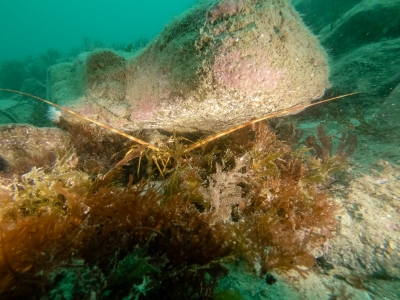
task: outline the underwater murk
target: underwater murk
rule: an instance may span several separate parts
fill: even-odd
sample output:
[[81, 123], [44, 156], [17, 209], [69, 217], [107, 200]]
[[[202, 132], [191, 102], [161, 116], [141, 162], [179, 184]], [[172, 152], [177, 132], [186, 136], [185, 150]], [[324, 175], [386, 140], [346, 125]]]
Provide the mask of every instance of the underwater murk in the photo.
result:
[[[292, 4], [302, 17], [303, 21], [318, 38], [295, 26], [300, 19], [287, 0], [215, 0], [203, 1], [176, 20], [151, 42], [142, 39], [123, 45], [105, 46], [86, 38], [83, 47], [66, 56], [51, 48], [43, 55], [20, 61], [3, 61], [0, 65], [0, 224], [0, 299], [400, 299], [400, 124], [398, 120], [400, 100], [400, 7], [399, 1], [361, 0], [328, 2], [321, 0], [293, 0]], [[286, 61], [273, 63], [258, 49], [245, 48], [262, 27], [256, 18], [273, 12], [271, 39], [258, 45], [273, 53], [285, 53]], [[293, 67], [293, 75], [287, 75], [283, 68], [297, 51], [304, 54], [300, 67]], [[291, 36], [310, 34], [309, 40], [297, 48], [281, 46], [297, 41]], [[289, 91], [280, 88], [302, 81], [311, 83]], [[303, 53], [303, 47], [315, 49], [316, 55]], [[314, 102], [321, 90], [325, 92], [324, 98]]]

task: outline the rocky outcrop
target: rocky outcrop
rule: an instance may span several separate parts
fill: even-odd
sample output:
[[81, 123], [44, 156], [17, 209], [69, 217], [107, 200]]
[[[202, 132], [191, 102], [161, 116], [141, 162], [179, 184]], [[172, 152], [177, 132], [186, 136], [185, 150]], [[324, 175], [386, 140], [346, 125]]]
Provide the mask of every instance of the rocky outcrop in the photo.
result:
[[336, 266], [327, 273], [345, 281], [361, 289], [368, 289], [379, 295], [383, 295], [390, 299], [399, 299], [399, 288], [382, 290], [382, 283], [372, 282], [373, 277], [378, 280], [397, 281], [400, 277], [400, 254], [398, 250], [400, 246], [398, 237], [400, 230], [400, 218], [399, 214], [400, 206], [399, 196], [400, 188], [399, 180], [400, 172], [399, 167], [383, 161], [381, 161], [374, 166], [378, 171], [371, 169], [372, 175], [365, 175], [361, 178], [354, 180], [349, 187], [346, 199], [341, 200], [346, 210], [341, 219], [341, 232], [329, 246], [329, 251], [326, 258]]
[[[69, 107], [82, 114], [120, 129], [131, 130], [146, 128], [157, 128], [186, 131], [201, 130], [215, 131], [224, 129], [279, 110], [306, 103], [321, 96], [328, 86], [328, 70], [326, 54], [316, 39], [303, 24], [299, 16], [287, 1], [226, 0], [218, 1], [203, 1], [175, 20], [138, 55], [131, 57], [105, 49], [82, 55], [75, 62], [54, 67], [50, 70], [49, 83], [50, 99]], [[59, 74], [68, 74], [68, 81]]]
[[330, 65], [332, 69], [330, 80], [332, 85], [331, 93], [338, 94], [352, 92], [359, 92], [368, 94], [372, 96], [387, 96], [400, 82], [400, 57], [397, 53], [400, 53], [400, 2], [388, 0], [357, 0], [328, 2], [323, 0], [293, 0], [296, 9], [301, 13], [306, 24], [319, 36], [321, 43], [327, 51], [330, 59]]

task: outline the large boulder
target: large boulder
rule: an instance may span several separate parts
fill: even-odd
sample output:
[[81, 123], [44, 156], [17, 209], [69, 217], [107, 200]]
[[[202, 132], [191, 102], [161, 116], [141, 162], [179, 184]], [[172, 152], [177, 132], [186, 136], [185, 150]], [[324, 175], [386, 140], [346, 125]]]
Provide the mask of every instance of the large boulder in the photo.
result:
[[[142, 51], [133, 57], [105, 49], [83, 54], [74, 62], [53, 67], [49, 73], [49, 98], [82, 114], [120, 129], [133, 130], [148, 128], [157, 128], [186, 131], [201, 130], [218, 131], [279, 110], [306, 103], [321, 96], [329, 85], [328, 76], [327, 56], [314, 35], [310, 33], [290, 3], [285, 0], [214, 0], [203, 1], [173, 21]], [[58, 72], [63, 72], [68, 78], [61, 77]]]

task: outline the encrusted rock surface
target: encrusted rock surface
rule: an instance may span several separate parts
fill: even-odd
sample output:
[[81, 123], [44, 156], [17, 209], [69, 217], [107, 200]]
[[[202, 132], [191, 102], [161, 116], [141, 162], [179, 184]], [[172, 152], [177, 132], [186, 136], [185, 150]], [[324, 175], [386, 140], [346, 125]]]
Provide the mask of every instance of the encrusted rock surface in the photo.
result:
[[62, 130], [55, 128], [39, 128], [28, 125], [2, 125], [0, 129], [0, 183], [7, 178], [13, 178], [14, 175], [20, 175], [29, 172], [32, 167], [50, 167], [57, 157], [56, 149], [66, 149], [68, 144], [68, 137]]
[[341, 219], [340, 231], [336, 238], [330, 242], [326, 257], [335, 267], [327, 273], [343, 280], [359, 289], [366, 289], [374, 291], [376, 295], [384, 296], [388, 299], [398, 299], [400, 292], [391, 288], [382, 291], [382, 285], [375, 281], [380, 280], [392, 282], [398, 281], [400, 277], [400, 196], [400, 168], [385, 161], [381, 161], [375, 165], [371, 175], [366, 175], [353, 181], [347, 191], [347, 196], [340, 199], [345, 209]]
[[201, 130], [218, 131], [279, 110], [306, 103], [321, 96], [329, 85], [328, 76], [327, 56], [317, 40], [308, 30], [289, 2], [285, 0], [215, 0], [203, 1], [175, 20], [141, 52], [133, 57], [124, 57], [123, 54], [104, 49], [81, 55], [75, 62], [54, 66], [49, 73], [49, 92], [50, 100], [69, 107], [80, 113], [120, 129], [131, 130], [146, 128], [157, 128], [186, 131]]

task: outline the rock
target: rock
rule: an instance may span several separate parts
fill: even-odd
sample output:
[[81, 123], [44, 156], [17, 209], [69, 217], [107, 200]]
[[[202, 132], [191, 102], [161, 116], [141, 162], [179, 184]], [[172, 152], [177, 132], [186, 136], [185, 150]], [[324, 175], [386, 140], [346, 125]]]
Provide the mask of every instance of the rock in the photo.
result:
[[[40, 102], [20, 95], [15, 94], [7, 99], [0, 99], [0, 124], [17, 123], [35, 123], [36, 126], [51, 125], [51, 123], [43, 119], [43, 113], [46, 113], [47, 106]], [[46, 86], [36, 79], [34, 78], [29, 78], [24, 80], [21, 89], [21, 91], [40, 97], [46, 97]]]
[[304, 22], [311, 30], [313, 32], [318, 35], [322, 32], [320, 31], [327, 26], [332, 26], [350, 9], [364, 0], [335, 0], [334, 2], [322, 0], [291, 0], [292, 4], [301, 15]]
[[0, 183], [7, 179], [12, 179], [14, 175], [21, 175], [30, 171], [32, 167], [43, 168], [50, 168], [57, 158], [56, 149], [67, 149], [68, 140], [67, 135], [57, 128], [39, 128], [28, 125], [4, 125], [0, 127]]
[[73, 63], [69, 62], [65, 62], [57, 64], [53, 66], [48, 69], [48, 84], [47, 91], [48, 95], [47, 99], [53, 101], [61, 105], [65, 105], [68, 103], [73, 104], [73, 101], [77, 99], [83, 95], [85, 86], [84, 71], [84, 67], [83, 60], [86, 59], [85, 53], [76, 59]]
[[330, 64], [332, 71], [330, 79], [332, 86], [330, 94], [341, 94], [356, 92], [387, 96], [400, 82], [399, 66], [400, 62], [400, 13], [400, 2], [388, 0], [339, 0], [334, 4], [321, 0], [294, 0], [293, 3], [298, 11], [302, 14], [305, 22], [320, 38], [321, 44], [327, 49], [330, 59]]
[[[392, 130], [400, 133], [400, 124], [399, 119], [400, 113], [400, 83], [390, 94], [385, 100], [379, 110], [377, 114], [377, 120], [374, 120], [376, 124], [377, 128], [383, 132], [388, 130]], [[398, 134], [394, 136], [397, 137], [397, 141], [399, 141], [400, 137]], [[392, 135], [392, 142], [394, 137]]]
[[387, 96], [400, 82], [400, 74], [399, 70], [400, 58], [400, 37], [396, 39], [387, 40], [380, 42], [372, 43], [357, 47], [334, 60], [331, 69], [331, 73], [332, 89], [339, 93], [344, 93], [357, 92]]
[[400, 209], [400, 200], [399, 196], [400, 186], [400, 167], [381, 160], [375, 167], [379, 172], [371, 168], [372, 175], [365, 175], [361, 178], [354, 180], [350, 185], [347, 198], [340, 200], [345, 208], [341, 221], [340, 232], [336, 238], [330, 242], [328, 258], [338, 268], [329, 272], [343, 275], [349, 272], [355, 277], [364, 278], [400, 278], [400, 242], [398, 238], [400, 230], [400, 217], [398, 213]]
[[[133, 57], [106, 49], [94, 51], [81, 56], [73, 63], [58, 65], [50, 69], [49, 84], [49, 98], [82, 114], [119, 129], [132, 130], [156, 128], [187, 131], [201, 130], [218, 131], [279, 110], [306, 103], [321, 96], [329, 85], [326, 54], [315, 37], [307, 29], [291, 5], [286, 0], [276, 1], [213, 0], [201, 2], [168, 25], [145, 49]], [[64, 77], [58, 73], [69, 75]]]
[[395, 39], [399, 37], [400, 21], [400, 4], [398, 1], [384, 0], [363, 0], [338, 18], [333, 24], [328, 25], [321, 30], [321, 42], [329, 51], [330, 57], [335, 57], [369, 44], [382, 42], [382, 40]]

